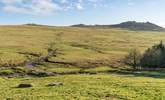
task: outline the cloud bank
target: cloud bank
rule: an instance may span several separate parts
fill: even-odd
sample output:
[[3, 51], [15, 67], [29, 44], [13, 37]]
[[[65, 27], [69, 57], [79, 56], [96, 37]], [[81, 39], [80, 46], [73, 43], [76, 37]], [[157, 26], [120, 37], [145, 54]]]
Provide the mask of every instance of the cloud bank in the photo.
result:
[[98, 4], [99, 4], [104, 0], [1, 0], [0, 3], [1, 5], [2, 3], [1, 9], [5, 12], [14, 13], [31, 14], [50, 14], [54, 13], [58, 11], [77, 10], [81, 10], [85, 9], [86, 6], [92, 6], [90, 7], [94, 6], [93, 7], [97, 5]]

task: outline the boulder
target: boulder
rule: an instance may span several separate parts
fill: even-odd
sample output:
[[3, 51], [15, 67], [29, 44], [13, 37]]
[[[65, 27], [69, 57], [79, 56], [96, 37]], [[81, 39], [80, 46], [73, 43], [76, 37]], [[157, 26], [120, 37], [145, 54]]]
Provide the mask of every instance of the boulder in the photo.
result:
[[32, 84], [20, 84], [16, 87], [21, 88], [28, 88], [33, 87]]
[[65, 85], [61, 82], [52, 82], [54, 83], [50, 83], [46, 86], [61, 86]]

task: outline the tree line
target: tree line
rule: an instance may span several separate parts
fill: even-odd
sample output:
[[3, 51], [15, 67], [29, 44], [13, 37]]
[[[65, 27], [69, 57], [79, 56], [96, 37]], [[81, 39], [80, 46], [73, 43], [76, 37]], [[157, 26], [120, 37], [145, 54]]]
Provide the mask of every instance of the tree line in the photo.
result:
[[124, 58], [124, 63], [131, 66], [135, 69], [144, 68], [165, 68], [165, 46], [161, 40], [159, 44], [156, 44], [149, 48], [143, 53], [142, 53], [137, 49], [132, 49]]

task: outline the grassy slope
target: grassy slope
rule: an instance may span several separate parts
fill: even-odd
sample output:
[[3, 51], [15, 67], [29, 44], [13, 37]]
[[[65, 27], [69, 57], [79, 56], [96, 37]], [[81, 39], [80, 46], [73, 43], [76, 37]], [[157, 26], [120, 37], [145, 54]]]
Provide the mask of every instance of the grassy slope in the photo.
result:
[[17, 53], [20, 52], [30, 52], [46, 54], [46, 48], [48, 44], [54, 41], [56, 41], [57, 34], [62, 33], [62, 47], [64, 55], [60, 56], [59, 59], [68, 62], [82, 62], [87, 60], [90, 61], [104, 61], [110, 63], [119, 59], [131, 48], [137, 47], [138, 48], [142, 50], [142, 51], [148, 47], [160, 41], [161, 40], [165, 40], [165, 33], [157, 32], [137, 32], [118, 29], [92, 29], [82, 28], [60, 27], [52, 27], [30, 26], [0, 26], [0, 64], [7, 63], [17, 63], [22, 62], [27, 59], [24, 55]]
[[[100, 99], [104, 100], [108, 100], [112, 99], [117, 100], [123, 99], [121, 100], [164, 100], [165, 98], [165, 89], [164, 91], [165, 84], [165, 80], [160, 78], [144, 77], [127, 76], [112, 74], [99, 74], [97, 75], [67, 75], [54, 77], [40, 78], [19, 78], [7, 79], [1, 78], [0, 81], [0, 99], [3, 100], [8, 98], [12, 100], [56, 100], [54, 99], [63, 100], [100, 100]], [[34, 87], [30, 88], [21, 89], [15, 87], [20, 83], [30, 83], [34, 85]], [[46, 85], [52, 82], [63, 82], [64, 86], [51, 87], [47, 87]]]
[[[165, 40], [165, 33], [157, 32], [136, 32], [118, 29], [95, 29], [79, 28], [59, 27], [21, 26], [0, 26], [0, 64], [5, 63], [18, 63], [22, 62], [27, 59], [24, 54], [20, 54], [17, 52], [30, 52], [46, 54], [46, 48], [50, 42], [55, 41], [57, 34], [62, 33], [62, 50], [64, 54], [57, 58], [57, 60], [69, 62], [75, 62], [92, 61], [96, 62], [101, 61], [106, 61], [110, 63], [119, 59], [131, 48], [138, 47], [142, 52], [148, 47], [161, 40]], [[148, 77], [143, 75], [131, 76], [135, 74], [124, 75], [120, 75], [124, 73], [120, 73], [116, 74], [109, 74], [87, 75], [67, 75], [54, 77], [40, 78], [10, 78], [12, 79], [2, 78], [0, 80], [0, 99], [2, 100], [6, 98], [17, 100], [23, 99], [38, 100], [48, 99], [52, 100], [57, 99], [76, 99], [80, 100], [105, 99], [123, 99], [156, 100], [165, 99], [165, 93], [164, 86], [165, 80], [161, 77]], [[52, 68], [46, 69], [55, 72], [77, 71], [81, 69], [75, 67], [71, 69], [69, 68]], [[33, 83], [34, 87], [27, 89], [22, 89], [14, 88], [20, 83]], [[46, 87], [45, 85], [51, 82], [64, 82], [64, 86], [58, 87]], [[94, 72], [112, 70], [106, 67], [102, 67], [97, 69], [87, 69], [86, 71]], [[10, 70], [5, 70], [6, 73], [10, 72]]]

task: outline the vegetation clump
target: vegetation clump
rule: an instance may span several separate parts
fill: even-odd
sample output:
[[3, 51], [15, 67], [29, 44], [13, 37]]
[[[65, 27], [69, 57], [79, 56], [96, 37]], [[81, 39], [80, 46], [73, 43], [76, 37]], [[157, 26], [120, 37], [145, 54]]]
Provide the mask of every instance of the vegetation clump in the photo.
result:
[[142, 56], [139, 50], [135, 49], [132, 49], [129, 53], [129, 54], [125, 56], [124, 61], [124, 63], [130, 65], [131, 67], [132, 65], [135, 70], [140, 64], [141, 56]]
[[137, 67], [140, 68], [138, 67], [143, 68], [165, 68], [165, 46], [162, 41], [160, 43], [155, 45], [150, 48], [148, 48], [142, 55], [137, 49], [133, 49], [135, 50], [130, 51], [128, 55], [126, 55], [124, 60], [125, 64], [132, 66], [133, 66], [134, 69], [137, 69]]
[[56, 75], [52, 72], [41, 71], [32, 70], [31, 72], [30, 70], [27, 74], [31, 76], [43, 77], [52, 76]]
[[162, 41], [158, 44], [156, 45], [155, 45], [150, 48], [147, 49], [143, 55], [143, 57], [141, 59], [141, 65], [142, 67], [155, 68], [164, 68], [165, 66], [165, 46]]

